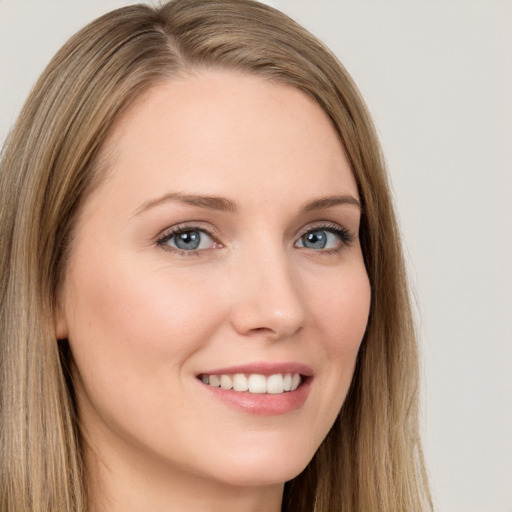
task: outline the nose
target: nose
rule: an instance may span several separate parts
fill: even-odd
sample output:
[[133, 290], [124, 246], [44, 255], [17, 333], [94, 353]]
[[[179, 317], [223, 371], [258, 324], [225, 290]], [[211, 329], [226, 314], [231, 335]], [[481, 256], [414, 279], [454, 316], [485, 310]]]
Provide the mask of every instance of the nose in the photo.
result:
[[245, 259], [237, 265], [237, 270], [232, 277], [235, 291], [231, 310], [231, 322], [237, 333], [246, 336], [260, 336], [273, 340], [277, 340], [289, 338], [296, 334], [304, 325], [306, 318], [306, 309], [300, 283], [300, 277], [294, 268], [293, 264], [285, 254], [276, 250], [272, 253]]

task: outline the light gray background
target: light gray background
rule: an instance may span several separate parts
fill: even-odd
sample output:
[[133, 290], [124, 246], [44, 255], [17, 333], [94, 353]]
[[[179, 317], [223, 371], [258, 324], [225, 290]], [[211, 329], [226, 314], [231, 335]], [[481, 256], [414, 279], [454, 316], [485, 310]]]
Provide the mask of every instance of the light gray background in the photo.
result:
[[[373, 113], [386, 154], [407, 251], [409, 271], [418, 301], [418, 317], [423, 355], [423, 426], [427, 460], [439, 512], [512, 512], [512, 50], [512, 1], [500, 0], [266, 0], [304, 24], [331, 47], [355, 78]], [[34, 81], [52, 55], [68, 37], [88, 21], [107, 10], [133, 2], [117, 0], [0, 0], [0, 143], [4, 139]]]

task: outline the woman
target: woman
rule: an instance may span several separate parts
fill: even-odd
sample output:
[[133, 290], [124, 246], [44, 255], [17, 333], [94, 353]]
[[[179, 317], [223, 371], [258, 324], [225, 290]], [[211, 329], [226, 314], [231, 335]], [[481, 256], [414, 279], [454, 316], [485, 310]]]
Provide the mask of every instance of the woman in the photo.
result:
[[364, 511], [427, 510], [431, 509], [417, 426], [417, 354], [398, 235], [378, 143], [364, 104], [346, 71], [320, 42], [284, 15], [267, 6], [245, 0], [175, 1], [156, 8], [139, 5], [113, 11], [87, 26], [63, 47], [40, 78], [6, 144], [1, 165], [2, 478], [0, 503], [5, 511], [217, 510]]

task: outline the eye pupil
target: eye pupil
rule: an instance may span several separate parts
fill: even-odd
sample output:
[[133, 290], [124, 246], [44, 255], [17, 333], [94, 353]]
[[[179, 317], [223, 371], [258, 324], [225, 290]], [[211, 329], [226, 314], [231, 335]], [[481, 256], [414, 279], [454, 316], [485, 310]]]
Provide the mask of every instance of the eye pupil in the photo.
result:
[[325, 231], [321, 230], [319, 231], [309, 232], [303, 236], [303, 243], [304, 247], [312, 248], [317, 249], [322, 249], [326, 247], [327, 241], [327, 235]]
[[201, 237], [199, 231], [187, 231], [175, 235], [175, 242], [176, 246], [180, 249], [189, 250], [193, 250], [198, 248], [201, 241]]

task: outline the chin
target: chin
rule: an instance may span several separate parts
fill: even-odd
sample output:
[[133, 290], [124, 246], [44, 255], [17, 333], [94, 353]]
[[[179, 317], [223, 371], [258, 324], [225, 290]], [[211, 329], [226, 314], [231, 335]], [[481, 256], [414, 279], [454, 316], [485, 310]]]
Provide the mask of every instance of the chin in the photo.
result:
[[274, 449], [271, 445], [263, 446], [259, 448], [255, 446], [251, 449], [240, 450], [226, 453], [222, 460], [216, 464], [216, 477], [226, 483], [237, 486], [265, 486], [282, 484], [294, 478], [302, 472], [314, 456], [314, 451], [308, 450], [303, 447], [299, 449], [294, 449], [288, 446], [284, 446], [280, 449]]
[[224, 483], [237, 487], [261, 487], [281, 485], [299, 475], [306, 467], [310, 460], [304, 461], [300, 464], [290, 464], [290, 461], [279, 461], [273, 460], [262, 466], [263, 465], [251, 466], [240, 466], [233, 471], [228, 471], [222, 474], [220, 480]]

